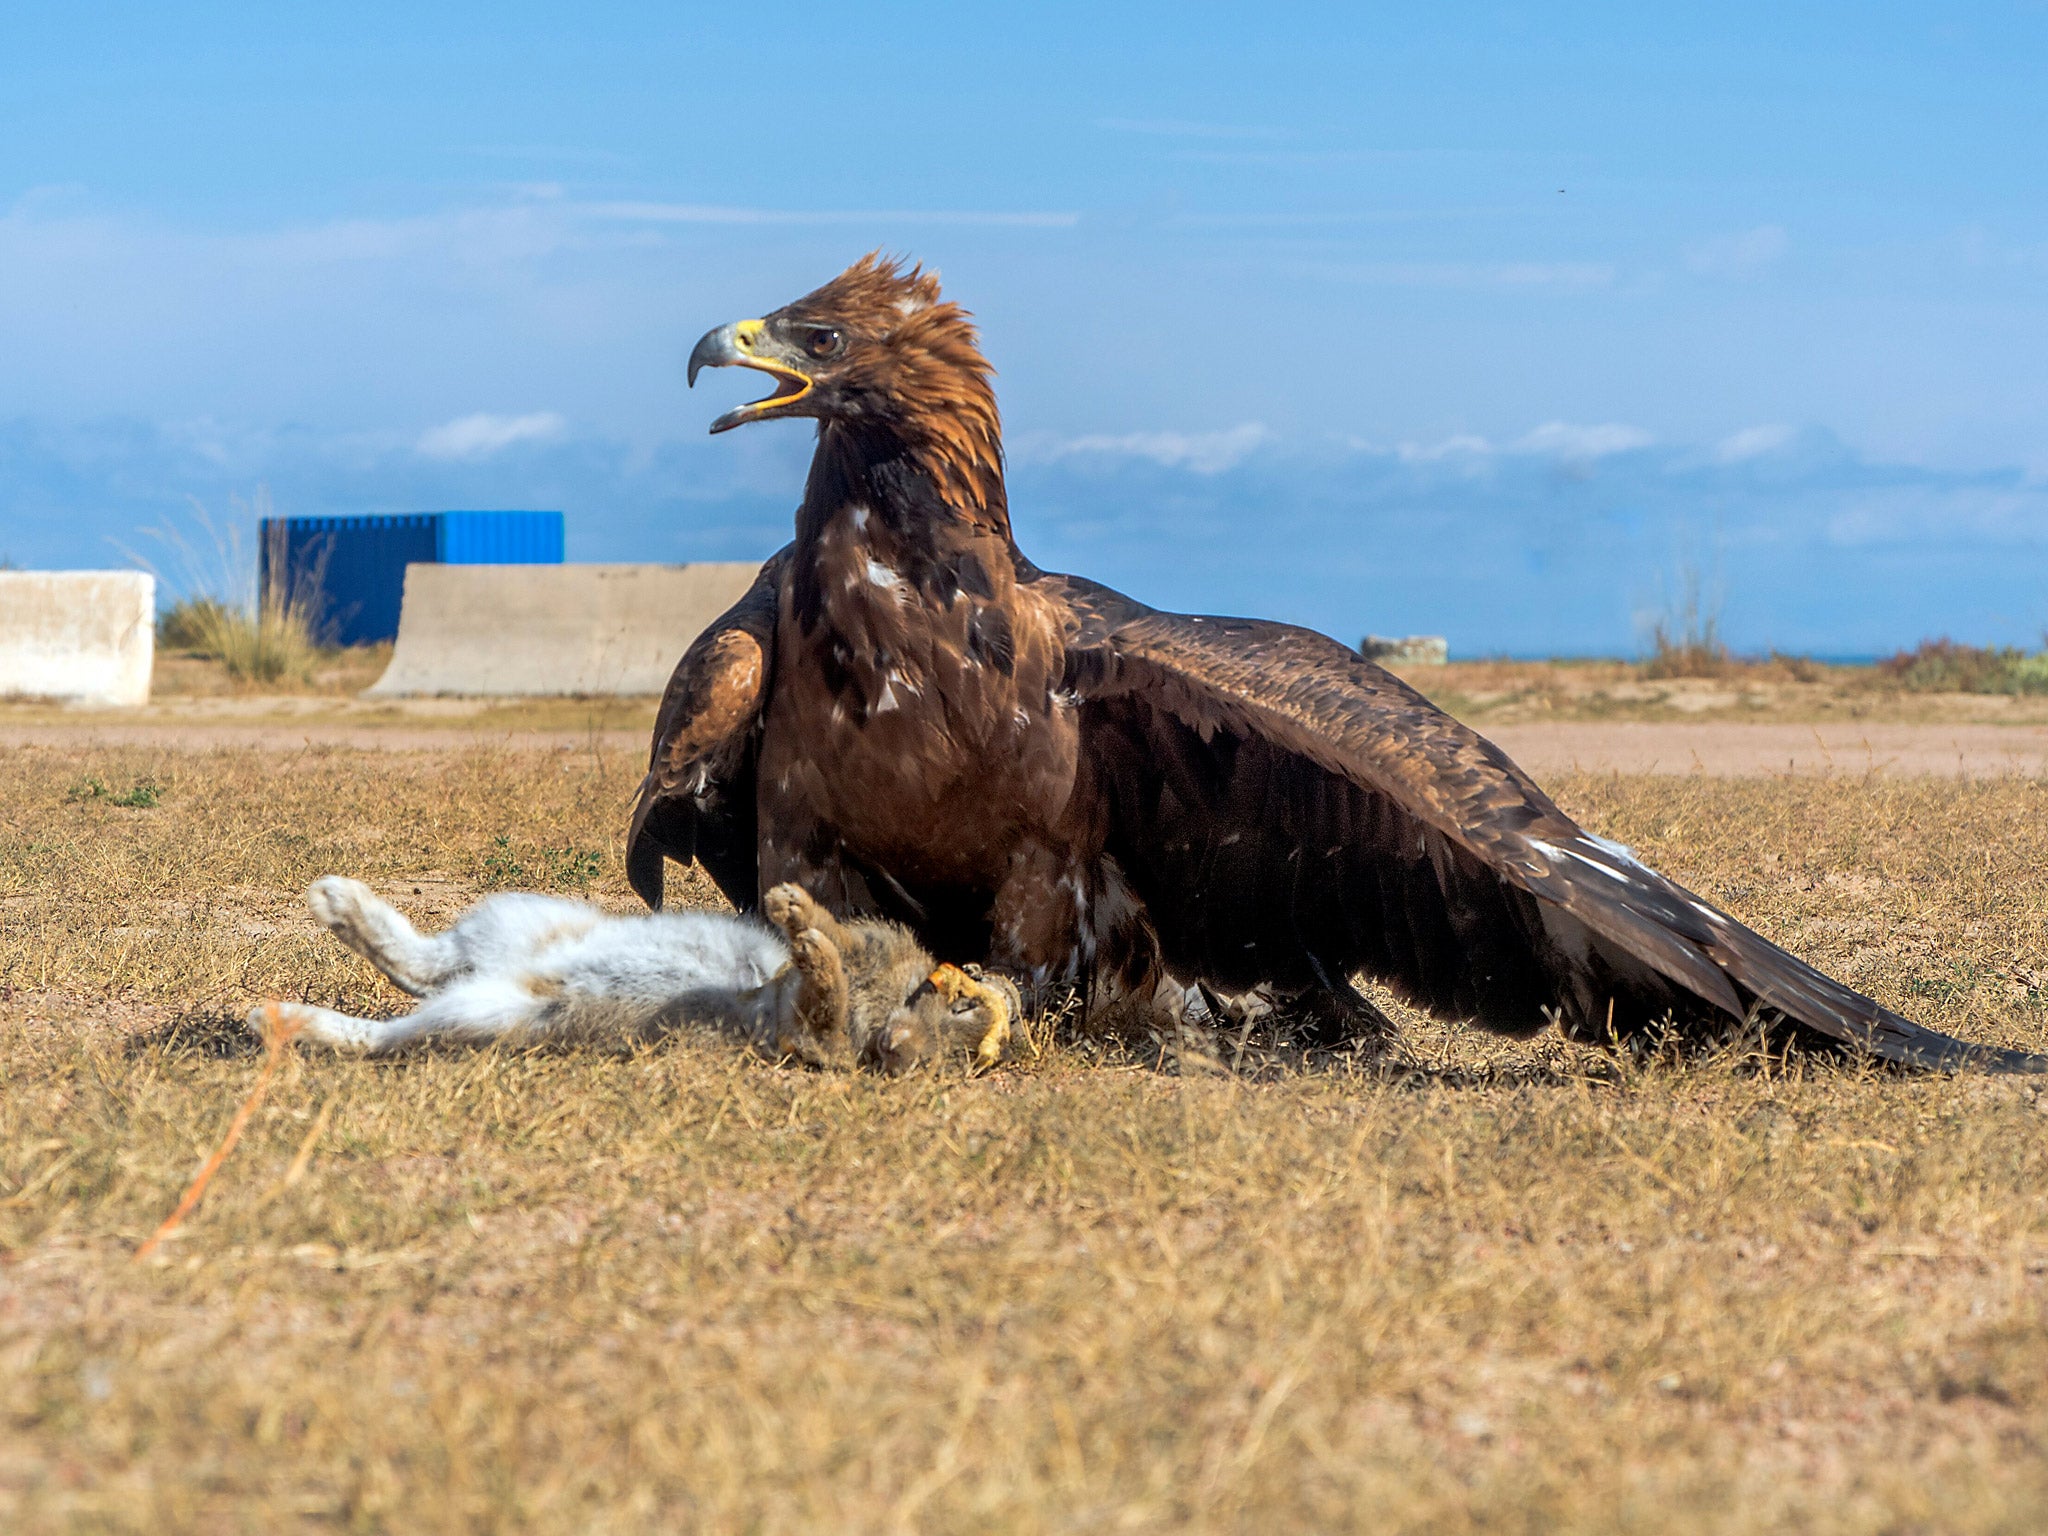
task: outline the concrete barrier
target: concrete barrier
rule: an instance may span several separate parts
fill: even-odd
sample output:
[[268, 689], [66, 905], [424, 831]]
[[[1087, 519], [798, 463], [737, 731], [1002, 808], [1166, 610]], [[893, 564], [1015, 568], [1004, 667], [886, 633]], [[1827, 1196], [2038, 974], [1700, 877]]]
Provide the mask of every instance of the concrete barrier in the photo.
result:
[[0, 572], [0, 698], [40, 698], [84, 704], [130, 706], [148, 702], [154, 651], [154, 577], [135, 571]]
[[502, 565], [411, 564], [406, 570], [399, 628], [391, 663], [366, 697], [628, 695], [659, 694], [690, 641], [744, 593], [760, 569], [751, 562], [680, 565], [628, 564]]
[[1360, 643], [1359, 652], [1368, 659], [1387, 666], [1442, 665], [1448, 662], [1447, 640], [1440, 636], [1418, 635], [1402, 637], [1386, 637], [1368, 634]]

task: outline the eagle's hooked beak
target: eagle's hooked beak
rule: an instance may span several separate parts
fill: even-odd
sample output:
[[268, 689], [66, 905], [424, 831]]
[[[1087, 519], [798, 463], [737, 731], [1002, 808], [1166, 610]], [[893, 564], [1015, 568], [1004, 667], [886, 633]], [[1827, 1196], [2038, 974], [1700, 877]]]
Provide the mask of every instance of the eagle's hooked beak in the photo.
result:
[[694, 347], [688, 361], [687, 380], [692, 388], [701, 368], [739, 366], [766, 372], [777, 382], [773, 394], [728, 411], [714, 420], [709, 429], [713, 434], [780, 412], [811, 393], [814, 380], [800, 367], [800, 355], [777, 339], [762, 319], [749, 319], [717, 327], [703, 336]]

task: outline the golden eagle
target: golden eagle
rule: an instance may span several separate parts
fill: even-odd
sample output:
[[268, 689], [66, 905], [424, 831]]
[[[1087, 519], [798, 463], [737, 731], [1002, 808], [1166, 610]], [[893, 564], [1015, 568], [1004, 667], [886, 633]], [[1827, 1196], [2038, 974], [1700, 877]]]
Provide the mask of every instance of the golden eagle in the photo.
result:
[[983, 961], [1035, 986], [1077, 984], [1094, 1011], [1121, 1005], [1198, 1017], [1212, 996], [1264, 987], [1301, 997], [1328, 1017], [1374, 1017], [1347, 978], [1363, 971], [1430, 1013], [1525, 1037], [1553, 1021], [1574, 1040], [1628, 1039], [1663, 1023], [1773, 1018], [1900, 1063], [2036, 1071], [2048, 1058], [1966, 1044], [1925, 1029], [1830, 979], [1574, 822], [1500, 750], [1342, 643], [1283, 623], [1161, 613], [1086, 579], [1040, 571], [1013, 542], [992, 376], [967, 312], [942, 298], [936, 276], [870, 255], [802, 300], [704, 335], [688, 367], [751, 367], [775, 380], [772, 394], [719, 416], [712, 432], [780, 416], [816, 418], [819, 438], [790, 543], [767, 562], [749, 593], [690, 646], [666, 690], [629, 836], [628, 875], [650, 906], [662, 902], [664, 858], [697, 859], [742, 910], [779, 882], [797, 881], [842, 915], [876, 913], [907, 922], [945, 959]]

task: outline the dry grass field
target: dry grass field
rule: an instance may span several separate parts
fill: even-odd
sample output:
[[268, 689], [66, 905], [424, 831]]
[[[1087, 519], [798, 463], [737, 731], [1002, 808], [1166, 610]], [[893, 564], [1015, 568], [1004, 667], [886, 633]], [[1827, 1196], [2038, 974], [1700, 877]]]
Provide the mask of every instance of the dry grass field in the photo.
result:
[[[1546, 1040], [1520, 1047], [1417, 1024], [1388, 1060], [1298, 1060], [1254, 1042], [1235, 1075], [1057, 1044], [1032, 1068], [891, 1082], [777, 1070], [687, 1037], [641, 1053], [454, 1051], [373, 1063], [294, 1055], [197, 1214], [146, 1263], [129, 1256], [173, 1204], [250, 1085], [258, 1062], [230, 1021], [266, 992], [396, 1009], [398, 996], [311, 926], [296, 894], [320, 872], [354, 872], [431, 919], [500, 884], [576, 890], [628, 907], [615, 845], [636, 765], [591, 751], [202, 753], [18, 748], [0, 753], [0, 1528], [27, 1531], [1594, 1531], [2027, 1532], [2048, 1520], [2048, 1104], [2028, 1081], [1917, 1079], [1729, 1053], [1693, 1062], [1625, 1063]], [[2048, 1045], [2048, 782], [1580, 778], [1556, 785], [1567, 806], [1782, 940], [1926, 1022], [2004, 1044]]]

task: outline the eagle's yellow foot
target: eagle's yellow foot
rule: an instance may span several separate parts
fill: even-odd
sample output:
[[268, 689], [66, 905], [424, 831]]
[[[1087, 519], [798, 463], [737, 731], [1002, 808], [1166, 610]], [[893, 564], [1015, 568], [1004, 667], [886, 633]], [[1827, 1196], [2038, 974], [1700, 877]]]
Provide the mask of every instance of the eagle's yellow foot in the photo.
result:
[[1017, 1026], [1018, 998], [1014, 987], [1005, 981], [992, 984], [972, 972], [944, 964], [932, 973], [931, 983], [961, 1027], [961, 1039], [973, 1038], [976, 1069], [985, 1070], [998, 1064], [1008, 1054]]

